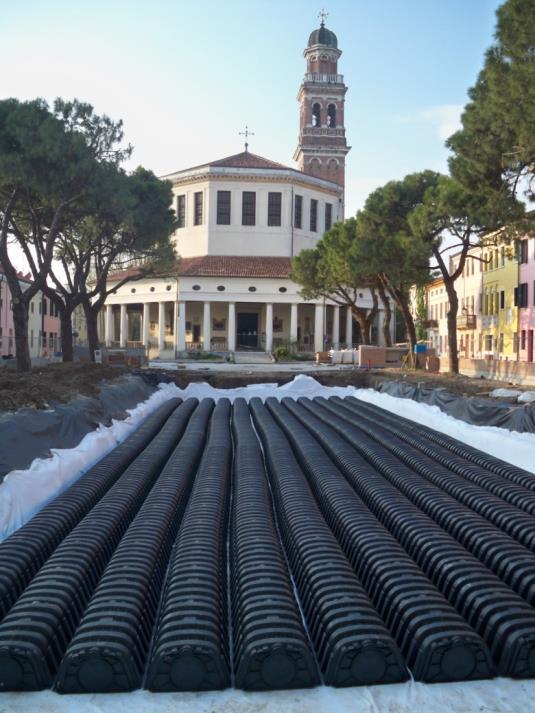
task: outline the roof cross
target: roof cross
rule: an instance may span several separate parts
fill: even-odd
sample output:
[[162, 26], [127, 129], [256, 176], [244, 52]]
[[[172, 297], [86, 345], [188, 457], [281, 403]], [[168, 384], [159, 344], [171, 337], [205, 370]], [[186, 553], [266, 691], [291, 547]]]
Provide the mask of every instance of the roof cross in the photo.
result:
[[245, 152], [249, 151], [248, 150], [248, 145], [249, 145], [247, 140], [249, 136], [254, 136], [255, 134], [249, 130], [247, 125], [246, 124], [245, 131], [241, 132], [239, 132], [239, 135], [241, 135], [245, 137]]
[[324, 27], [325, 25], [325, 21], [327, 18], [329, 14], [323, 7], [320, 12], [318, 14], [318, 18], [319, 18], [321, 22], [321, 26]]

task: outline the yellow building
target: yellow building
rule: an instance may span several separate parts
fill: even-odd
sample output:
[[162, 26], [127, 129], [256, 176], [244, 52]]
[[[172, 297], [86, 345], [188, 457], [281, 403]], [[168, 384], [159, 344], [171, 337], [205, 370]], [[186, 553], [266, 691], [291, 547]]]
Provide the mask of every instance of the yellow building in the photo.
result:
[[515, 305], [515, 289], [518, 283], [518, 261], [513, 249], [503, 243], [483, 248], [483, 263], [481, 313], [480, 351], [485, 358], [506, 359], [516, 359], [518, 348], [518, 309]]

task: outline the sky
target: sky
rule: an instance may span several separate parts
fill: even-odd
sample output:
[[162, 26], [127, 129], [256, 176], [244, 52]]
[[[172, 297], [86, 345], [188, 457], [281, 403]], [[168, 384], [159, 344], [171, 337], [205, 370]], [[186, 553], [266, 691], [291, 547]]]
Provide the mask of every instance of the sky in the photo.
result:
[[[303, 54], [310, 32], [319, 26], [317, 15], [322, 6], [309, 0], [196, 0], [152, 0], [146, 4], [121, 0], [0, 0], [0, 68], [0, 98], [74, 98], [91, 103], [97, 112], [124, 121], [125, 139], [135, 147], [129, 167], [142, 165], [162, 175], [239, 152], [244, 148], [239, 133], [247, 124], [254, 133], [250, 140], [250, 151], [292, 167], [298, 135], [299, 109], [296, 97], [306, 67]], [[346, 135], [351, 148], [346, 167], [346, 216], [354, 215], [372, 190], [388, 181], [425, 168], [446, 172], [448, 153], [443, 141], [458, 127], [460, 114], [483, 63], [484, 51], [492, 44], [498, 0], [330, 0], [326, 26], [337, 34], [342, 55], [338, 65], [349, 89], [346, 95]]]

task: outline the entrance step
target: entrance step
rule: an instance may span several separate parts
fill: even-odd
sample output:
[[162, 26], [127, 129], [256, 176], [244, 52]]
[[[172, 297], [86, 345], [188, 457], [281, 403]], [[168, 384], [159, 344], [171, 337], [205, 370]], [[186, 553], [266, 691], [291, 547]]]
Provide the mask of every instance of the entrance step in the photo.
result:
[[269, 354], [265, 352], [236, 351], [234, 354], [234, 360], [236, 364], [272, 364], [273, 361]]

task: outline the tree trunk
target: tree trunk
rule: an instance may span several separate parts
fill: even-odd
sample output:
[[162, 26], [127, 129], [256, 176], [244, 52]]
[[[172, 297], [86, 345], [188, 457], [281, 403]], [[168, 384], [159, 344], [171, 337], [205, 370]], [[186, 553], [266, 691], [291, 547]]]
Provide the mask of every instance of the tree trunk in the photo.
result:
[[15, 298], [13, 300], [13, 314], [15, 337], [16, 354], [17, 370], [23, 372], [29, 372], [31, 369], [31, 360], [28, 339], [28, 304], [22, 300]]
[[379, 295], [384, 309], [384, 313], [383, 326], [382, 326], [384, 342], [386, 347], [392, 347], [391, 330], [391, 325], [392, 311], [390, 306], [390, 302], [385, 292], [384, 288], [381, 285], [378, 289]]
[[447, 314], [448, 341], [449, 355], [449, 372], [459, 374], [459, 361], [457, 347], [457, 328], [458, 298], [454, 285], [454, 281], [450, 280], [444, 280], [445, 288], [448, 295], [450, 308]]
[[71, 317], [71, 313], [66, 310], [60, 311], [61, 340], [62, 356], [62, 362], [73, 362], [73, 337]]
[[406, 328], [410, 351], [409, 359], [413, 368], [417, 368], [417, 363], [415, 355], [415, 347], [417, 343], [416, 329], [413, 318], [406, 300], [401, 296], [399, 296], [398, 302]]
[[83, 306], [87, 327], [89, 354], [91, 361], [95, 361], [95, 350], [100, 349], [100, 344], [98, 332], [98, 316], [100, 309], [98, 306], [84, 301]]
[[351, 307], [351, 311], [354, 318], [357, 322], [359, 324], [362, 342], [363, 345], [370, 345], [370, 328], [371, 324], [366, 314], [366, 310], [354, 306], [353, 304]]

